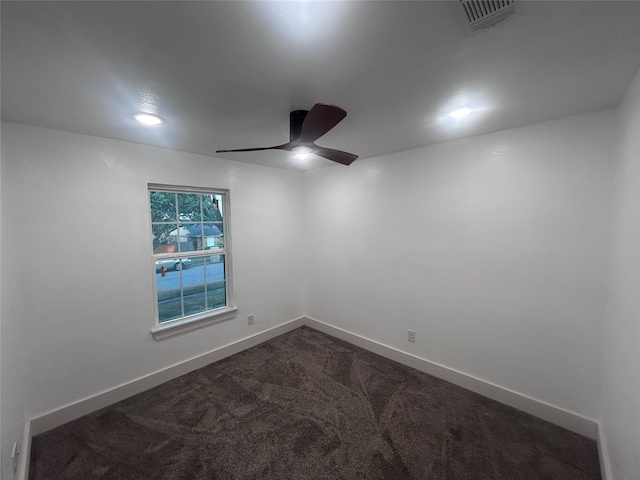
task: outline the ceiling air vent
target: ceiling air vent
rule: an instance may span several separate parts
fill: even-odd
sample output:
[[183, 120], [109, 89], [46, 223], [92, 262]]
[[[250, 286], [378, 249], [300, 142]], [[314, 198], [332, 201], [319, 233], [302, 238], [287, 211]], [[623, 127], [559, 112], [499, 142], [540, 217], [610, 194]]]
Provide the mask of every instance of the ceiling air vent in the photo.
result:
[[483, 29], [494, 25], [515, 13], [514, 4], [514, 0], [460, 0], [462, 4], [472, 29], [475, 30]]

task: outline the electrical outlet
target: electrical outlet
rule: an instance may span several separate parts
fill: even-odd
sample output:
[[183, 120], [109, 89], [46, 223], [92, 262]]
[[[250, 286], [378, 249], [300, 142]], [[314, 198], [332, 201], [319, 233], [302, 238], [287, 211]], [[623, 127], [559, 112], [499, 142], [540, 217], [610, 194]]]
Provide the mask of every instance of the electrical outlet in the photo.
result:
[[252, 314], [248, 315], [248, 325], [254, 325], [254, 316], [255, 315]]
[[411, 342], [415, 343], [415, 336], [416, 332], [412, 330], [408, 330], [408, 341]]

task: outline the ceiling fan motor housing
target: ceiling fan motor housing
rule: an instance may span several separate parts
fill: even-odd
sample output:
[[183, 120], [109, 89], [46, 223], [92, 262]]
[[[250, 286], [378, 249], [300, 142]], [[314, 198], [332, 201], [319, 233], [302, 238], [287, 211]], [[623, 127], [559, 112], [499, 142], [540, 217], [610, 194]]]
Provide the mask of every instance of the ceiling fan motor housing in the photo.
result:
[[308, 110], [297, 110], [290, 112], [290, 141], [297, 139], [301, 134], [302, 125], [308, 113]]

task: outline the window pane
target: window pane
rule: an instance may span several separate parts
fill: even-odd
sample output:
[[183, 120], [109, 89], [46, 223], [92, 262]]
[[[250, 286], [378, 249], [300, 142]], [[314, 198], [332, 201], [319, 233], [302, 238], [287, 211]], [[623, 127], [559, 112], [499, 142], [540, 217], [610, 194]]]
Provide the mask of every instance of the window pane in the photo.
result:
[[182, 318], [182, 300], [179, 295], [180, 292], [178, 292], [178, 297], [173, 298], [162, 301], [158, 300], [158, 321], [161, 323], [167, 322], [170, 320], [174, 320], [177, 318]]
[[161, 323], [178, 318], [182, 318], [182, 304], [181, 289], [171, 289], [173, 290], [158, 291], [158, 308], [159, 322]]
[[183, 290], [184, 299], [184, 315], [187, 316], [206, 311], [205, 286], [203, 284], [195, 286], [187, 287]]
[[181, 286], [181, 278], [180, 271], [184, 268], [188, 267], [190, 263], [190, 259], [163, 259], [155, 262], [156, 278], [156, 282], [157, 290], [160, 291], [174, 289], [179, 289]]
[[222, 232], [223, 228], [222, 223], [223, 219], [222, 215], [223, 207], [223, 199], [221, 195], [202, 195], [203, 221], [206, 223], [210, 222]]
[[[168, 224], [152, 224], [154, 254], [155, 253], [169, 253], [178, 251], [176, 232], [179, 225], [170, 223]], [[159, 247], [162, 245], [168, 245], [166, 246]]]
[[207, 293], [207, 301], [208, 309], [210, 310], [226, 306], [226, 283], [225, 278], [224, 255], [214, 255], [206, 259], [205, 266], [205, 270]]
[[219, 249], [223, 249], [225, 248], [224, 237], [223, 235], [218, 235], [220, 236], [215, 237], [215, 248]]
[[187, 316], [206, 311], [205, 286], [204, 284], [196, 286], [184, 288], [184, 315]]
[[204, 285], [205, 281], [204, 267], [205, 259], [201, 257], [191, 258], [185, 264], [182, 273], [182, 284], [183, 288], [186, 288], [197, 285]]
[[203, 250], [205, 245], [202, 234], [203, 230], [202, 223], [181, 223], [179, 231], [180, 237], [180, 251], [183, 252]]
[[200, 194], [193, 194], [179, 193], [178, 195], [179, 216], [180, 216], [179, 220], [183, 222], [200, 222], [202, 217], [201, 215]]
[[150, 197], [151, 221], [154, 222], [171, 222], [176, 221], [176, 193], [166, 192], [149, 191]]
[[209, 223], [204, 223], [202, 228], [203, 228], [204, 237], [203, 239], [206, 250], [216, 249], [220, 249], [224, 248], [224, 245], [222, 232], [219, 227], [214, 221]]

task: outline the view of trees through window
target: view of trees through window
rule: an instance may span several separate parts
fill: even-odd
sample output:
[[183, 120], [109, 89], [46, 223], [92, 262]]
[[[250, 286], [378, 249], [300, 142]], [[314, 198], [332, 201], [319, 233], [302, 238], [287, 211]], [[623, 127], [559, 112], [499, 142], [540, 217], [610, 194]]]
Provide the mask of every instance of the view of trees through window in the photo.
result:
[[153, 255], [156, 273], [156, 287], [158, 307], [158, 321], [161, 323], [201, 313], [226, 306], [227, 302], [226, 281], [226, 251], [224, 239], [223, 203], [226, 199], [224, 193], [213, 192], [207, 193], [197, 193], [149, 189], [149, 193], [153, 243]]
[[[220, 232], [212, 236], [219, 236], [223, 235], [222, 199], [222, 195], [208, 194], [179, 193], [160, 191], [150, 191], [150, 200], [151, 219], [153, 226], [153, 241], [154, 251], [160, 245], [174, 243], [184, 243], [184, 238], [204, 236], [206, 226], [210, 229], [208, 233], [216, 232], [210, 228], [216, 228]], [[175, 252], [180, 250], [176, 247]], [[200, 234], [193, 232], [198, 232], [199, 227]]]

